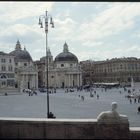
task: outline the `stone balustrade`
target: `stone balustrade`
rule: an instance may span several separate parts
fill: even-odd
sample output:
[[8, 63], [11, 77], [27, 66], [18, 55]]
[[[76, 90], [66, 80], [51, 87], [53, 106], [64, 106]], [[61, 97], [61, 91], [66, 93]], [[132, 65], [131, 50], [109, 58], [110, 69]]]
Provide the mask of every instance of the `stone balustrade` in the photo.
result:
[[109, 111], [103, 112], [96, 118], [98, 119], [55, 119], [35, 118], [0, 118], [0, 139], [51, 139], [139, 139], [140, 137], [140, 127], [129, 127], [129, 122], [127, 116], [118, 114], [116, 110], [118, 104], [113, 102], [112, 105], [112, 111]]

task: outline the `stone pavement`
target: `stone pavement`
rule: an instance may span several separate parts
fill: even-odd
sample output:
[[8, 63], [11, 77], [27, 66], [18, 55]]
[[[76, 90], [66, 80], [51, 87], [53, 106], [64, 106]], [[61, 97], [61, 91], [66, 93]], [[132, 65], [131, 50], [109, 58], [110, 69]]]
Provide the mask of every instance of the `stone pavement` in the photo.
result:
[[[96, 90], [96, 95], [93, 91], [93, 97], [90, 96], [90, 92], [80, 91], [71, 92], [65, 93], [65, 91], [61, 89], [59, 90], [54, 94], [50, 94], [50, 111], [53, 112], [56, 117], [56, 118], [79, 119], [92, 119], [97, 118], [98, 115], [103, 111], [105, 111], [110, 110], [110, 106], [112, 102], [117, 102], [118, 104], [118, 113], [126, 115], [128, 118], [130, 126], [140, 127], [140, 114], [137, 113], [137, 107], [140, 106], [140, 103], [136, 102], [136, 104], [132, 98], [132, 103], [124, 96], [128, 94], [128, 93], [123, 90], [123, 88], [118, 89], [114, 88], [105, 92], [103, 89], [99, 88], [98, 89], [94, 89]], [[0, 96], [0, 111], [1, 109], [0, 117], [7, 117], [36, 118], [46, 118], [47, 116], [47, 98], [46, 93], [40, 93], [39, 90], [37, 95], [30, 96], [26, 93], [10, 96]], [[84, 96], [84, 100], [81, 100], [81, 96]], [[97, 93], [99, 96], [99, 98], [97, 98]]]

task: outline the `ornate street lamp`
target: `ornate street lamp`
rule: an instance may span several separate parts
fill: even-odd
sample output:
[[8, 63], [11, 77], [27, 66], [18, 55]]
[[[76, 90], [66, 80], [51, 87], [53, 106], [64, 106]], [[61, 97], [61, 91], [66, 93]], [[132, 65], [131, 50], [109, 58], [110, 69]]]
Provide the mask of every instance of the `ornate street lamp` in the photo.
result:
[[46, 74], [47, 80], [46, 78], [47, 82], [46, 84], [48, 85], [46, 85], [47, 87], [47, 118], [50, 118], [49, 103], [49, 87], [48, 72], [48, 67], [49, 69], [48, 64], [48, 41], [47, 37], [48, 33], [48, 23], [50, 20], [51, 27], [54, 28], [54, 24], [53, 20], [51, 16], [47, 15], [47, 10], [45, 14], [46, 15], [40, 15], [39, 18], [39, 22], [40, 28], [43, 28], [43, 18], [45, 22], [45, 27], [46, 41], [46, 62], [45, 60], [46, 64], [45, 63], [46, 67]]

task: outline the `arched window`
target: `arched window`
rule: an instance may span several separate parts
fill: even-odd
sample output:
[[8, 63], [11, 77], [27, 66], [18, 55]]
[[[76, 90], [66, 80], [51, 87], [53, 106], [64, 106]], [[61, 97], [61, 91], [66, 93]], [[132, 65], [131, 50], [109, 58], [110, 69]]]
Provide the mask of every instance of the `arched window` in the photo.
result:
[[7, 78], [6, 75], [1, 75], [0, 78], [2, 79], [6, 79]]
[[74, 64], [70, 64], [70, 67], [74, 66], [72, 65]]
[[64, 64], [61, 64], [61, 67], [64, 67]]

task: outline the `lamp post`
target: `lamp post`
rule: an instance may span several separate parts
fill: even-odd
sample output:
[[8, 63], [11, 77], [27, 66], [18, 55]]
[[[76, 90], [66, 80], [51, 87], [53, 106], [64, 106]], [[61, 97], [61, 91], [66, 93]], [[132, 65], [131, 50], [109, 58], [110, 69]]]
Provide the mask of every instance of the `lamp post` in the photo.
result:
[[46, 62], [45, 60], [46, 66], [46, 75], [47, 79], [46, 77], [47, 82], [46, 80], [47, 84], [47, 118], [49, 118], [50, 111], [49, 110], [49, 87], [48, 72], [48, 67], [49, 69], [48, 64], [48, 41], [47, 37], [48, 33], [48, 23], [50, 20], [51, 27], [54, 28], [54, 23], [52, 19], [52, 17], [47, 14], [47, 10], [45, 13], [45, 15], [40, 15], [39, 18], [39, 22], [40, 28], [43, 28], [43, 18], [45, 22], [45, 27], [46, 41]]

